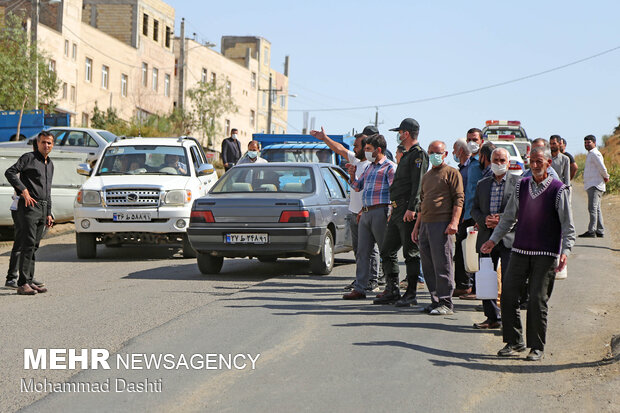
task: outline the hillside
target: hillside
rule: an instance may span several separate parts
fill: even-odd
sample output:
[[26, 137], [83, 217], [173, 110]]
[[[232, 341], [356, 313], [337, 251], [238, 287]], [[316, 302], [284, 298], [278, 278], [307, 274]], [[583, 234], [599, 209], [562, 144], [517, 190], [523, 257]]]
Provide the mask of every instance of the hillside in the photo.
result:
[[[610, 180], [607, 186], [607, 194], [620, 193], [620, 122], [619, 125], [615, 127], [613, 134], [605, 139], [604, 140], [604, 145], [599, 148], [604, 157], [606, 166], [610, 175]], [[581, 181], [586, 154], [576, 155], [575, 159], [579, 167], [576, 179]]]

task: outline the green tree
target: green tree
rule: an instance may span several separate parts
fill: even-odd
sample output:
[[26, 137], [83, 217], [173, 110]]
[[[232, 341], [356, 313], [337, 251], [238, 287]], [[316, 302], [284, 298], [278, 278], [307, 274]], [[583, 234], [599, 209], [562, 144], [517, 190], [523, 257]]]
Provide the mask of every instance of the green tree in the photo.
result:
[[221, 133], [222, 128], [219, 121], [222, 115], [229, 113], [238, 113], [238, 107], [230, 94], [230, 90], [225, 87], [227, 79], [223, 83], [211, 82], [200, 82], [197, 87], [187, 91], [188, 96], [193, 105], [193, 110], [191, 113], [191, 126], [203, 134], [203, 140], [206, 135], [207, 139], [206, 146], [203, 141], [203, 146], [213, 149], [216, 134]]
[[46, 56], [37, 50], [36, 45], [32, 45], [29, 41], [27, 32], [24, 27], [24, 18], [9, 12], [4, 19], [4, 25], [0, 25], [0, 110], [29, 110], [35, 108], [35, 97], [33, 81], [36, 73], [35, 65], [38, 65], [39, 89], [39, 101], [41, 107], [52, 111], [55, 106], [54, 99], [58, 91], [60, 84], [54, 71], [49, 70], [48, 64], [49, 60]]

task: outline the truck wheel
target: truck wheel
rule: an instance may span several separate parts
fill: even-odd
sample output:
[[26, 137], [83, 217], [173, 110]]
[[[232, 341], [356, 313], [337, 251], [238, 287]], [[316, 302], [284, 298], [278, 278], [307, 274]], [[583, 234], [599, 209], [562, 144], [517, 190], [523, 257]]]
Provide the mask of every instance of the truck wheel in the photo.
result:
[[219, 257], [208, 254], [197, 253], [197, 262], [199, 269], [201, 273], [206, 275], [213, 274], [218, 274], [222, 268], [223, 262], [223, 257]]
[[95, 234], [91, 233], [76, 233], [76, 242], [77, 254], [78, 258], [86, 259], [95, 258], [96, 256], [96, 238]]
[[182, 254], [184, 258], [196, 258], [197, 254], [196, 250], [192, 247], [187, 234], [185, 234], [183, 239], [182, 250]]
[[333, 236], [330, 230], [327, 230], [323, 243], [323, 245], [319, 254], [310, 258], [310, 266], [313, 273], [319, 275], [326, 275], [330, 274], [333, 268], [334, 260], [334, 252], [333, 248], [334, 244], [333, 240]]

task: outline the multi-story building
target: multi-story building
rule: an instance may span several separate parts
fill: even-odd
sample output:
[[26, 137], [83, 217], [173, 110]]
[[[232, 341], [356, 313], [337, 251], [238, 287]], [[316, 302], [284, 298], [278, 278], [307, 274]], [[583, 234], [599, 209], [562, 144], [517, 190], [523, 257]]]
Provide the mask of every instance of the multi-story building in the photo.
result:
[[[248, 36], [223, 36], [221, 42], [221, 49], [223, 55], [243, 66], [249, 58], [257, 60], [258, 64], [255, 71], [250, 75], [257, 86], [257, 105], [258, 110], [257, 117], [256, 131], [263, 133], [286, 133], [287, 128], [288, 100], [288, 89], [289, 59], [287, 55], [284, 64], [284, 73], [279, 73], [271, 67], [271, 43], [262, 37]], [[271, 132], [268, 127], [269, 115], [269, 104], [268, 100], [270, 93], [272, 98], [271, 113]], [[269, 78], [271, 77], [271, 94], [269, 90]]]
[[[234, 113], [227, 113], [219, 119], [219, 132], [209, 146], [206, 136], [202, 136], [201, 132], [193, 131], [193, 135], [202, 139], [203, 146], [219, 151], [222, 139], [230, 136], [230, 131], [234, 128], [238, 129], [238, 137], [242, 143], [242, 150], [246, 147], [257, 127], [257, 83], [252, 77], [258, 70], [258, 60], [248, 57], [241, 65], [193, 39], [185, 38], [184, 75], [184, 97], [182, 105], [187, 112], [192, 112], [194, 107], [186, 92], [191, 89], [198, 87], [201, 82], [205, 83], [209, 82], [224, 86], [227, 92], [233, 99], [238, 111]], [[175, 104], [180, 107], [179, 100], [180, 75], [178, 71], [174, 89]], [[178, 36], [174, 41], [174, 48], [176, 59], [180, 62], [181, 40]]]

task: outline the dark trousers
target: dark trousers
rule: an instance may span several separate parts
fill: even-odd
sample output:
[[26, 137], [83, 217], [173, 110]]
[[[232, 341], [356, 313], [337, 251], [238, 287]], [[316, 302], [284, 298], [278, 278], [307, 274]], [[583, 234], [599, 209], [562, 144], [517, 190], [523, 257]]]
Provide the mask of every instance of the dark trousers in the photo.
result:
[[456, 288], [459, 289], [467, 289], [473, 287], [473, 274], [465, 271], [464, 258], [462, 246], [462, 242], [467, 236], [467, 227], [475, 225], [475, 222], [472, 217], [460, 223], [456, 237], [455, 255], [454, 258], [455, 267], [454, 272]]
[[551, 256], [537, 255], [526, 255], [513, 252], [511, 256], [507, 272], [504, 277], [501, 302], [501, 311], [503, 323], [503, 342], [510, 344], [523, 343], [522, 325], [519, 308], [519, 302], [525, 282], [529, 282], [529, 298], [527, 310], [526, 332], [527, 346], [532, 349], [544, 350], [546, 339], [548, 305], [547, 304], [552, 292], [555, 276], [554, 268], [556, 264], [557, 258]]
[[20, 240], [19, 273], [18, 286], [31, 283], [34, 277], [34, 257], [37, 250], [44, 231], [47, 217], [47, 203], [44, 201], [40, 201], [32, 207], [26, 207], [23, 198], [18, 202], [17, 218], [21, 233]]
[[407, 222], [402, 221], [404, 214], [407, 209], [406, 204], [393, 209], [392, 214], [387, 224], [384, 238], [380, 250], [383, 271], [388, 282], [393, 282], [394, 278], [398, 284], [399, 269], [397, 255], [398, 250], [402, 247], [406, 267], [407, 279], [412, 283], [416, 283], [420, 274], [420, 254], [418, 246], [411, 239], [412, 232], [415, 225], [415, 221]]
[[[501, 274], [501, 279], [502, 287], [504, 284], [504, 279], [509, 266], [511, 253], [511, 249], [504, 246], [503, 241], [500, 241], [491, 252], [490, 256], [493, 262], [495, 271], [496, 269], [497, 271], [498, 263], [501, 260], [502, 269]], [[499, 306], [497, 304], [497, 300], [482, 300], [482, 302], [484, 313], [488, 320], [493, 321], [501, 321], [501, 314]]]
[[17, 211], [12, 210], [11, 214], [14, 226], [14, 241], [10, 256], [9, 265], [6, 278], [7, 281], [14, 281], [18, 279], [19, 273], [20, 242], [21, 236], [18, 218], [17, 217]]

